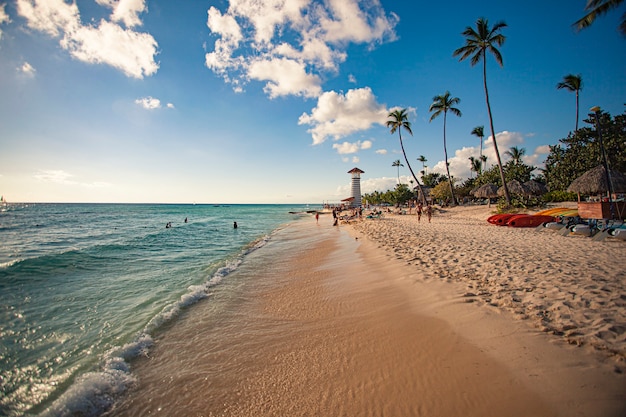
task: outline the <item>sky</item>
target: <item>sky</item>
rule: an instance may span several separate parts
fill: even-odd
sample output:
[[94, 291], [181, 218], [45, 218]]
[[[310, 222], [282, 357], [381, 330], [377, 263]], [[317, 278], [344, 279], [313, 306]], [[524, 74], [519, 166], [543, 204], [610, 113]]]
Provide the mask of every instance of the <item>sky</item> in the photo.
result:
[[[351, 168], [361, 168], [361, 193], [391, 189], [411, 179], [398, 139], [385, 125], [391, 110], [407, 109], [413, 134], [402, 131], [406, 154], [413, 170], [444, 173], [443, 116], [430, 121], [432, 99], [449, 91], [459, 102], [460, 117], [448, 114], [446, 128], [451, 175], [460, 180], [471, 177], [469, 156], [479, 157], [480, 139], [470, 133], [475, 126], [485, 126], [483, 145], [488, 167], [496, 163], [483, 90], [482, 68], [452, 56], [465, 42], [462, 32], [482, 17], [492, 25], [504, 20], [503, 67], [487, 57], [487, 76], [496, 137], [501, 154], [514, 145], [527, 151], [524, 162], [541, 168], [550, 146], [565, 138], [575, 127], [575, 94], [555, 87], [568, 74], [580, 74], [584, 82], [580, 95], [580, 126], [593, 105], [614, 115], [624, 113], [626, 100], [626, 38], [617, 31], [623, 7], [598, 19], [592, 27], [576, 33], [571, 24], [584, 15], [585, 0], [506, 2], [500, 0], [435, 2], [408, 0], [184, 0], [0, 0], [0, 193], [10, 202], [232, 203], [307, 203], [336, 202], [350, 196]], [[427, 160], [425, 167], [417, 160], [422, 154]], [[398, 158], [404, 166], [391, 166]]]

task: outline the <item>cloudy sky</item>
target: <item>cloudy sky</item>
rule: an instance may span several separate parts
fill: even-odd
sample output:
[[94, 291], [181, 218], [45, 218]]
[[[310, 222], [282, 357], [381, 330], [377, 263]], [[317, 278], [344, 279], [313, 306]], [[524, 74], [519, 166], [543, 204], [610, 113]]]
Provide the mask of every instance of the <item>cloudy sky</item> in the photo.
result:
[[75, 0], [0, 0], [0, 192], [8, 201], [45, 202], [318, 203], [348, 197], [351, 167], [361, 167], [363, 192], [388, 189], [398, 182], [394, 160], [401, 159], [400, 179], [407, 183], [409, 172], [401, 154], [398, 137], [384, 126], [391, 109], [408, 108], [413, 135], [403, 134], [407, 156], [416, 173], [424, 168], [417, 158], [424, 154], [428, 172], [443, 172], [443, 117], [429, 123], [432, 98], [447, 91], [460, 100], [461, 117], [448, 116], [447, 135], [451, 174], [458, 178], [469, 178], [469, 156], [478, 156], [480, 142], [470, 133], [475, 126], [485, 125], [484, 150], [490, 164], [495, 163], [489, 132], [480, 66], [458, 61], [451, 53], [464, 44], [463, 30], [482, 16], [492, 23], [505, 20], [502, 69], [489, 56], [487, 72], [496, 133], [501, 152], [515, 145], [526, 149], [528, 163], [541, 167], [548, 146], [567, 136], [575, 124], [575, 94], [555, 88], [566, 74], [581, 74], [584, 84], [580, 99], [581, 126], [589, 108], [598, 105], [613, 115], [623, 113], [626, 100], [626, 39], [616, 31], [622, 9], [599, 19], [592, 27], [577, 34], [570, 25], [582, 15], [586, 0], [504, 2], [500, 0], [438, 2], [375, 0]]

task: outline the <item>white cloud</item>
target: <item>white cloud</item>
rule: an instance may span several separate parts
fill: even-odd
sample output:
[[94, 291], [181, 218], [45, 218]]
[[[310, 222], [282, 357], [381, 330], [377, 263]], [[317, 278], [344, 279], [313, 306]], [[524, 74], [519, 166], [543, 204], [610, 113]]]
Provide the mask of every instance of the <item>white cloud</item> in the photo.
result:
[[124, 23], [126, 27], [140, 26], [142, 23], [138, 16], [138, 15], [146, 10], [145, 0], [95, 0], [99, 4], [110, 8], [114, 11], [111, 16], [111, 20]]
[[167, 108], [174, 109], [175, 107], [173, 103], [167, 103]]
[[372, 142], [368, 140], [362, 142], [358, 141], [354, 143], [346, 142], [341, 143], [343, 144], [333, 144], [332, 148], [337, 150], [338, 154], [351, 154], [356, 153], [360, 150], [370, 149], [372, 145]]
[[146, 109], [150, 110], [157, 109], [161, 107], [161, 103], [159, 99], [149, 96], [143, 98], [137, 99], [136, 98], [135, 103], [141, 106]]
[[[154, 60], [158, 45], [156, 41], [150, 34], [137, 32], [130, 29], [124, 29], [119, 25], [103, 19], [99, 22], [98, 26], [81, 24], [77, 3], [69, 4], [62, 0], [17, 0], [17, 9], [19, 14], [26, 19], [28, 27], [48, 34], [53, 37], [60, 37], [60, 45], [75, 58], [88, 63], [103, 63], [120, 70], [128, 76], [138, 78], [155, 74], [159, 66]], [[128, 26], [134, 26], [141, 23], [136, 14], [146, 9], [142, 0], [100, 0], [99, 3], [114, 8], [112, 19], [122, 21]]]
[[[323, 2], [304, 0], [230, 0], [228, 9], [223, 12], [212, 6], [208, 11], [207, 27], [216, 38], [214, 49], [205, 55], [206, 66], [239, 91], [249, 80], [269, 81], [264, 90], [272, 97], [289, 94], [309, 96], [322, 93], [318, 86], [322, 71], [336, 71], [340, 62], [345, 62], [348, 43], [355, 43], [372, 45], [395, 39], [394, 29], [398, 19], [396, 15], [386, 15], [378, 0], [364, 2], [356, 0], [331, 0]], [[289, 82], [277, 82], [277, 74], [259, 70], [259, 66], [277, 62], [290, 63]]]
[[91, 183], [83, 183], [72, 180], [69, 179], [73, 177], [73, 175], [65, 171], [61, 170], [39, 170], [32, 176], [37, 180], [48, 183], [52, 183], [64, 185], [74, 185], [83, 187], [94, 188], [104, 188], [109, 187], [113, 184], [107, 182], [99, 181]]
[[385, 149], [378, 149], [380, 150], [376, 150], [375, 153], [377, 154], [384, 155], [385, 155], [389, 152]]
[[282, 59], [260, 60], [251, 63], [249, 70], [249, 75], [251, 79], [265, 80], [269, 81], [264, 89], [271, 99], [281, 96], [294, 95], [309, 97], [316, 97], [321, 93], [320, 80], [316, 75], [307, 74], [303, 63], [283, 58]]
[[33, 175], [35, 179], [45, 182], [61, 183], [63, 184], [72, 183], [69, 180], [73, 175], [62, 170], [40, 170]]
[[374, 124], [385, 125], [389, 112], [385, 106], [378, 103], [370, 88], [351, 89], [345, 95], [333, 91], [325, 92], [319, 97], [317, 105], [309, 114], [304, 113], [300, 117], [298, 123], [312, 125], [308, 132], [312, 134], [314, 145], [323, 143], [329, 136], [337, 140], [355, 132], [368, 129]]
[[[11, 22], [10, 18], [6, 12], [5, 8], [7, 4], [0, 4], [0, 25], [2, 24], [9, 23]], [[0, 30], [0, 39], [2, 39], [2, 35], [3, 33], [1, 29]]]
[[349, 74], [348, 78], [348, 82], [351, 83], [356, 84], [357, 82], [356, 78], [353, 74]]
[[17, 68], [18, 72], [22, 73], [28, 77], [34, 77], [34, 76], [36, 72], [35, 68], [29, 63], [28, 62], [24, 62], [21, 66]]

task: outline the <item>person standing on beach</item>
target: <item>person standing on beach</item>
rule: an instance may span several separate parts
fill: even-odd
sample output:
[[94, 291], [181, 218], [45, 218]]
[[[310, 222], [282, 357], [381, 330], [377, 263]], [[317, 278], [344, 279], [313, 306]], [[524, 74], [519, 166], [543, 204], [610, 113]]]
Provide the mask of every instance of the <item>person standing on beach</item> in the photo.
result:
[[427, 205], [426, 212], [429, 224], [431, 222], [432, 212], [432, 207], [429, 203], [429, 205]]
[[419, 202], [416, 209], [416, 213], [418, 218], [418, 223], [420, 222], [423, 208], [421, 202]]
[[319, 212], [316, 212], [315, 214], [316, 224], [319, 224]]

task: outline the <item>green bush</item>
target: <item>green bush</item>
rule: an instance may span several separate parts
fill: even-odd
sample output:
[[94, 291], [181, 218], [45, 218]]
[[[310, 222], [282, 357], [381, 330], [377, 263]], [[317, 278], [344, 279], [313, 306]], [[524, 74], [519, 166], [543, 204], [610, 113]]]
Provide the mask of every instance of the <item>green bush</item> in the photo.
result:
[[542, 196], [543, 201], [547, 203], [550, 202], [560, 202], [573, 201], [577, 201], [577, 194], [575, 193], [564, 191], [552, 191]]

